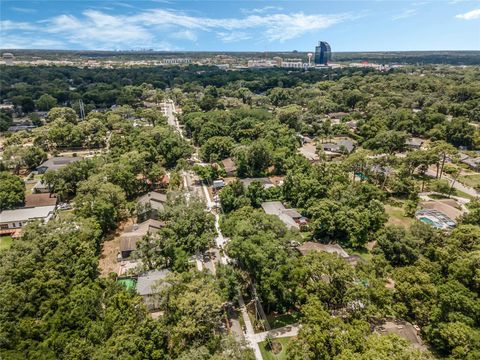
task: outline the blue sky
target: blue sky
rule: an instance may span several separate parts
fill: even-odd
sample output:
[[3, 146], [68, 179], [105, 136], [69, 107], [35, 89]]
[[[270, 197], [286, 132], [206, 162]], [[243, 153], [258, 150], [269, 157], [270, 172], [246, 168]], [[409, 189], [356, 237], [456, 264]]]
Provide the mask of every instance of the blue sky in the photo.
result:
[[0, 48], [77, 49], [97, 49], [101, 50], [130, 49], [178, 50], [199, 51], [205, 50], [228, 51], [275, 51], [290, 50], [311, 51], [318, 40], [327, 40], [331, 45], [333, 51], [452, 50], [480, 50], [480, 0], [390, 1], [385, 0], [365, 1], [221, 1], [185, 1], [163, 0], [141, 1], [100, 1], [0, 0], [0, 17], [1, 21]]

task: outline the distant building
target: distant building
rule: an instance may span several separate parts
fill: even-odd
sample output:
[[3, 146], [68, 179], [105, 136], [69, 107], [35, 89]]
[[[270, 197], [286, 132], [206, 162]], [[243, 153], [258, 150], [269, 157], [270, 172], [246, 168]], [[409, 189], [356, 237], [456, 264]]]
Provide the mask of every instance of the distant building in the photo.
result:
[[4, 53], [3, 52], [2, 57], [4, 61], [5, 65], [10, 66], [14, 65], [14, 62], [13, 62], [15, 58], [13, 54], [11, 53]]
[[315, 53], [314, 62], [316, 66], [324, 66], [328, 65], [328, 62], [331, 61], [331, 49], [330, 45], [326, 42], [321, 40], [318, 44], [315, 49]]
[[54, 171], [66, 166], [74, 162], [83, 160], [83, 158], [81, 157], [54, 157], [49, 159], [44, 162], [39, 166], [36, 169], [39, 174], [43, 174], [47, 171], [49, 170], [53, 170]]

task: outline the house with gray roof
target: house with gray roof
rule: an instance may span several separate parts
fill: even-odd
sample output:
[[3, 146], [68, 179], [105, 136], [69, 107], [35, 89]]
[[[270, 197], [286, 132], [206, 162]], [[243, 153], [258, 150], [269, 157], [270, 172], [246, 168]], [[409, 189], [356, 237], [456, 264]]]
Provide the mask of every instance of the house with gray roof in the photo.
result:
[[166, 286], [169, 286], [169, 284], [161, 281], [166, 279], [171, 273], [171, 271], [167, 269], [163, 269], [161, 270], [152, 270], [142, 274], [138, 276], [136, 285], [136, 289], [137, 293], [141, 296], [149, 311], [153, 311], [159, 308], [159, 301], [158, 294], [161, 289]]
[[53, 217], [56, 206], [52, 205], [50, 206], [26, 207], [17, 209], [9, 210], [3, 210], [0, 214], [0, 230], [13, 232], [17, 229], [21, 228], [30, 221], [36, 220], [40, 220], [46, 222], [50, 220]]
[[137, 216], [140, 221], [144, 221], [150, 218], [157, 218], [160, 212], [164, 211], [165, 205], [168, 199], [166, 194], [154, 191], [151, 191], [144, 195], [139, 198], [137, 202]]
[[83, 158], [81, 157], [52, 157], [44, 162], [40, 165], [36, 169], [39, 174], [43, 174], [47, 171], [49, 170], [54, 171], [66, 166], [74, 162], [83, 160]]
[[307, 224], [306, 218], [301, 215], [296, 209], [286, 209], [282, 202], [278, 201], [271, 201], [267, 202], [264, 202], [260, 205], [266, 214], [275, 215], [290, 229], [299, 229]]
[[131, 253], [137, 249], [137, 242], [145, 236], [157, 233], [165, 224], [164, 222], [156, 220], [150, 219], [146, 221], [139, 224], [135, 224], [131, 225], [125, 227], [123, 232], [120, 236], [120, 257], [122, 260], [126, 259], [130, 257]]

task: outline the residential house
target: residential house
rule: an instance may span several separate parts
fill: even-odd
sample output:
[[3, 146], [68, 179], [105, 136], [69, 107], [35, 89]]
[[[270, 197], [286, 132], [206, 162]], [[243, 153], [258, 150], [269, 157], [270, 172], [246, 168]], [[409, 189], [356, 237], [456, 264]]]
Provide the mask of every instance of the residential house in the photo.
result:
[[131, 253], [137, 249], [137, 242], [143, 238], [144, 236], [157, 233], [166, 223], [156, 220], [150, 219], [138, 224], [131, 225], [125, 227], [123, 232], [120, 237], [120, 259], [122, 260], [126, 259], [130, 257]]
[[46, 222], [50, 220], [53, 217], [56, 206], [54, 204], [49, 206], [27, 207], [17, 209], [9, 210], [5, 210], [0, 213], [0, 230], [4, 233], [14, 233], [16, 229], [21, 229], [27, 222], [34, 220], [40, 220]]
[[478, 171], [480, 171], [480, 157], [472, 157], [468, 155], [464, 154], [460, 154], [460, 161], [468, 166], [473, 170]]
[[168, 199], [166, 194], [154, 191], [151, 191], [144, 195], [139, 198], [137, 202], [137, 217], [141, 222], [146, 220], [150, 218], [154, 219], [158, 217], [158, 213], [163, 211], [166, 203]]
[[235, 163], [231, 157], [222, 160], [222, 164], [227, 176], [231, 177], [236, 175], [237, 168], [235, 164]]
[[74, 162], [83, 160], [83, 158], [81, 157], [52, 157], [44, 162], [39, 166], [36, 169], [39, 174], [43, 174], [47, 171], [49, 170], [54, 171], [66, 166]]
[[171, 271], [167, 269], [160, 270], [152, 270], [138, 276], [136, 286], [137, 293], [141, 296], [149, 311], [153, 311], [158, 309], [159, 305], [158, 292], [164, 287], [170, 285], [167, 283], [162, 283], [162, 280], [165, 280], [171, 273]]
[[240, 182], [246, 187], [250, 186], [253, 182], [257, 182], [262, 184], [263, 186], [263, 188], [267, 189], [275, 186], [271, 179], [267, 177], [263, 177], [261, 178], [249, 178], [239, 179]]
[[344, 138], [333, 142], [319, 144], [326, 153], [343, 154], [350, 154], [355, 148], [355, 142], [352, 140], [348, 138]]
[[55, 195], [48, 193], [43, 193], [39, 194], [27, 194], [25, 197], [25, 202], [24, 207], [36, 207], [49, 206], [53, 206], [57, 205], [57, 198]]
[[300, 154], [304, 156], [306, 159], [313, 163], [319, 161], [319, 157], [316, 151], [316, 147], [315, 143], [311, 142], [305, 142], [298, 150]]
[[414, 137], [410, 137], [412, 138], [407, 139], [405, 143], [407, 147], [407, 148], [414, 149], [420, 149], [424, 142], [424, 140], [420, 138]]
[[272, 201], [268, 202], [265, 202], [260, 205], [266, 214], [275, 215], [290, 229], [301, 229], [307, 225], [307, 219], [300, 214], [297, 210], [293, 209], [286, 209], [282, 203], [278, 201]]
[[357, 264], [364, 260], [358, 255], [350, 255], [338, 244], [322, 244], [320, 243], [307, 241], [296, 248], [302, 254], [300, 255], [304, 256], [311, 252], [326, 252], [331, 254], [335, 254], [339, 256], [353, 266], [357, 265]]
[[415, 348], [422, 350], [426, 349], [420, 337], [420, 328], [417, 326], [402, 320], [398, 319], [387, 319], [380, 325], [375, 327], [376, 332], [382, 335], [395, 334], [400, 337], [406, 340]]
[[347, 252], [338, 244], [323, 244], [315, 242], [308, 241], [297, 247], [297, 250], [304, 256], [311, 252], [326, 252], [332, 254], [336, 254], [343, 258], [347, 258], [349, 256]]

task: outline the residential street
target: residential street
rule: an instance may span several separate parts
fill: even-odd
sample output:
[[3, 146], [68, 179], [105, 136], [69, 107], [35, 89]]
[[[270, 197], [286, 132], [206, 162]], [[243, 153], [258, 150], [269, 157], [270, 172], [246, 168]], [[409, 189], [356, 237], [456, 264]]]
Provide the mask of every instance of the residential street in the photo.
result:
[[[453, 187], [458, 190], [468, 194], [475, 197], [480, 196], [480, 193], [473, 188], [469, 187], [468, 187], [457, 181], [456, 180]], [[432, 166], [427, 170], [426, 175], [430, 177], [435, 178], [436, 176], [436, 168]], [[444, 174], [443, 173], [442, 178], [443, 179], [447, 180], [451, 185], [453, 181], [450, 177]]]

